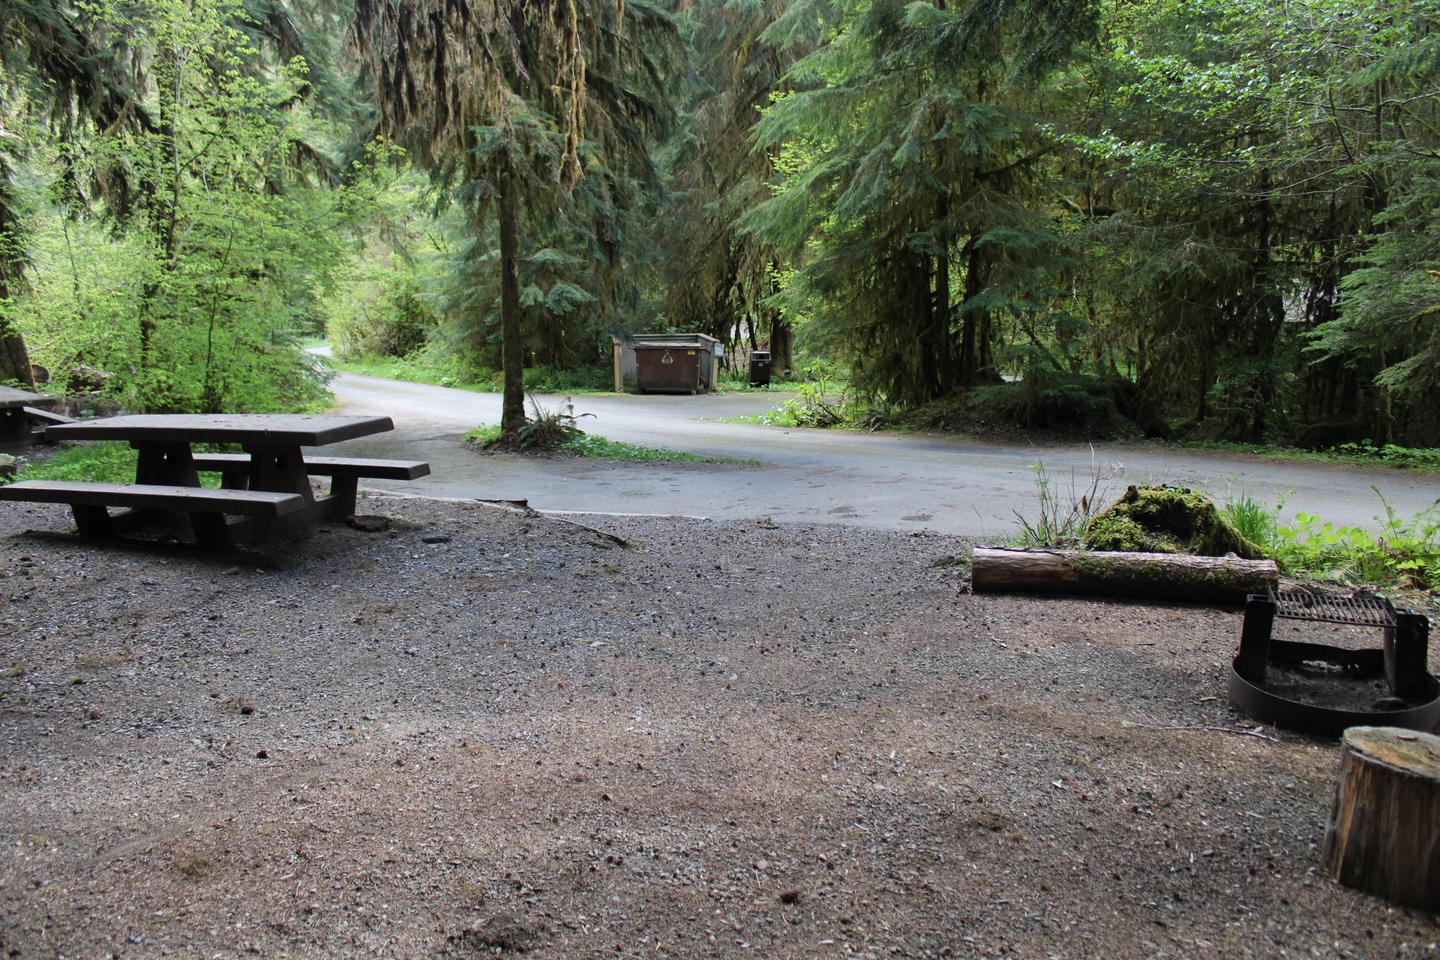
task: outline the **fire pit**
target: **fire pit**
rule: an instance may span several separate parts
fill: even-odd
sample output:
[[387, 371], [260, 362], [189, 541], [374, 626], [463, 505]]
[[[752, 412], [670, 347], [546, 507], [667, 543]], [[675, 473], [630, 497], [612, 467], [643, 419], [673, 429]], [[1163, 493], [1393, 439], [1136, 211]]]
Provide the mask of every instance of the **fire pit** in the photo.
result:
[[[1270, 592], [1250, 595], [1246, 603], [1240, 645], [1229, 686], [1229, 703], [1257, 720], [1298, 731], [1335, 737], [1355, 725], [1391, 726], [1430, 731], [1440, 722], [1440, 683], [1427, 672], [1429, 621], [1424, 615], [1394, 605], [1386, 599], [1362, 594], [1344, 596], [1308, 590]], [[1276, 640], [1272, 636], [1276, 619], [1379, 629], [1383, 640], [1380, 648], [1354, 649], [1318, 643]]]

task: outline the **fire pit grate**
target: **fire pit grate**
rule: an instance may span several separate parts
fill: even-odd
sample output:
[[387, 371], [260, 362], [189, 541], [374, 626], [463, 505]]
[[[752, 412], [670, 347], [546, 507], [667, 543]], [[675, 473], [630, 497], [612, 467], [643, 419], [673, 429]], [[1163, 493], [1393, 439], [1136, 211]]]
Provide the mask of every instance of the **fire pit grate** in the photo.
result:
[[1381, 628], [1394, 628], [1397, 624], [1397, 611], [1391, 602], [1383, 598], [1368, 595], [1340, 596], [1311, 590], [1278, 591], [1271, 589], [1268, 598], [1275, 606], [1275, 618]]
[[[1440, 683], [1427, 671], [1429, 620], [1421, 613], [1396, 607], [1387, 600], [1363, 592], [1345, 596], [1308, 590], [1273, 591], [1248, 597], [1238, 653], [1235, 658], [1229, 688], [1231, 704], [1256, 719], [1299, 730], [1337, 737], [1348, 726], [1368, 724], [1431, 730], [1440, 722]], [[1380, 648], [1354, 649], [1318, 643], [1275, 639], [1272, 635], [1276, 618], [1373, 628], [1381, 632]], [[1336, 682], [1347, 691], [1340, 697], [1331, 699]]]

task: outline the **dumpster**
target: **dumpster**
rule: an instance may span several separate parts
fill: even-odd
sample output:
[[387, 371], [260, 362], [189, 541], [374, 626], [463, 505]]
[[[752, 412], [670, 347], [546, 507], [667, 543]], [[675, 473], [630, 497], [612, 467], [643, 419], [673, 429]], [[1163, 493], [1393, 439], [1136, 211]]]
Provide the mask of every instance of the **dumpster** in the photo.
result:
[[715, 338], [703, 334], [643, 333], [623, 338], [612, 336], [612, 353], [614, 388], [616, 392], [639, 391], [636, 345], [667, 346], [672, 350], [672, 360], [676, 357], [675, 351], [688, 357], [687, 351], [696, 350], [699, 361], [698, 392], [710, 392], [716, 388], [724, 352], [723, 345]]
[[637, 342], [634, 347], [637, 372], [637, 387], [640, 392], [674, 392], [694, 394], [701, 389], [701, 372], [702, 350], [697, 347], [678, 346], [673, 344]]
[[749, 382], [751, 386], [766, 386], [771, 383], [772, 369], [771, 353], [767, 351], [752, 351], [750, 355], [749, 376]]

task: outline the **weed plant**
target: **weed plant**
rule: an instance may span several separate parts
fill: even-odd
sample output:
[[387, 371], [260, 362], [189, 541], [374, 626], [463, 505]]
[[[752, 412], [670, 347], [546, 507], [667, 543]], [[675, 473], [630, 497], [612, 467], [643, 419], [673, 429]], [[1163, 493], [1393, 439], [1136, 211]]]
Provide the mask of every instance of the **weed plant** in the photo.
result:
[[1095, 515], [1103, 510], [1108, 500], [1108, 488], [1113, 475], [1101, 466], [1092, 449], [1089, 475], [1083, 479], [1072, 469], [1067, 487], [1056, 484], [1041, 460], [1032, 467], [1037, 504], [1037, 514], [1032, 521], [1017, 511], [1015, 515], [1020, 526], [1020, 532], [1012, 542], [1022, 547], [1075, 547], [1080, 544], [1081, 536]]

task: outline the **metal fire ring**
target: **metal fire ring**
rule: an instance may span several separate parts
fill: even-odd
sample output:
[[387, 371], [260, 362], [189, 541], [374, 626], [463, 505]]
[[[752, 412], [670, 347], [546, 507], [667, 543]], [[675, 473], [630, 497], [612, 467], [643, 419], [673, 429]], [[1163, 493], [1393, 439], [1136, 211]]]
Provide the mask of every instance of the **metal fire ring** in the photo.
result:
[[[1423, 614], [1393, 606], [1387, 599], [1360, 593], [1344, 596], [1313, 590], [1274, 591], [1249, 597], [1246, 604], [1239, 651], [1233, 662], [1228, 691], [1231, 704], [1256, 720], [1299, 731], [1338, 737], [1348, 726], [1381, 724], [1430, 732], [1440, 721], [1440, 682], [1427, 671], [1429, 621]], [[1324, 662], [1343, 668], [1358, 678], [1383, 679], [1399, 709], [1376, 708], [1357, 710], [1328, 707], [1282, 696], [1265, 688], [1267, 669], [1273, 665], [1302, 663], [1308, 661]], [[1317, 643], [1274, 640], [1272, 633], [1276, 618], [1377, 628], [1383, 637], [1382, 649], [1355, 650]]]
[[1348, 727], [1360, 725], [1391, 726], [1430, 732], [1440, 723], [1440, 681], [1429, 675], [1423, 681], [1426, 699], [1420, 705], [1398, 710], [1343, 710], [1324, 707], [1288, 699], [1269, 692], [1245, 680], [1232, 664], [1228, 693], [1229, 702], [1255, 720], [1291, 730], [1338, 738]]

